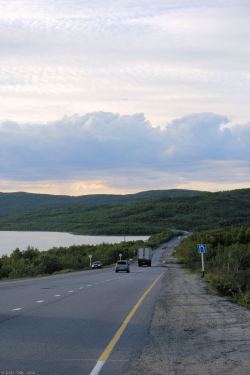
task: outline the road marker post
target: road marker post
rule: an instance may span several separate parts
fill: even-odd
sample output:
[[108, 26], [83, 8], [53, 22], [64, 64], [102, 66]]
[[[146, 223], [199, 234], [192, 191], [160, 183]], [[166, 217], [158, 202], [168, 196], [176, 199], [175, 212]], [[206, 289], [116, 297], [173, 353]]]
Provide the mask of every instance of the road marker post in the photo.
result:
[[204, 255], [207, 251], [206, 244], [198, 244], [197, 247], [198, 252], [201, 254], [201, 263], [202, 273], [202, 277], [204, 277], [205, 272], [205, 268]]
[[87, 256], [89, 257], [90, 265], [89, 265], [91, 269], [92, 263], [92, 255], [90, 254]]

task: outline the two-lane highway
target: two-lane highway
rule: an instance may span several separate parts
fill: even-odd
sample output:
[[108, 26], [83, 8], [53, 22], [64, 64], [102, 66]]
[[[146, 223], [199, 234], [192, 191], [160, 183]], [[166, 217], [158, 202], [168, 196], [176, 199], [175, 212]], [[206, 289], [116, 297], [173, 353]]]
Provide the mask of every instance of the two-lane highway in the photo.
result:
[[[130, 273], [114, 273], [114, 268], [81, 272], [40, 278], [0, 282], [0, 373], [9, 375], [26, 374], [44, 375], [53, 374], [76, 374], [87, 375], [91, 373], [98, 373], [96, 366], [105, 348], [107, 360], [101, 370], [101, 375], [125, 374], [131, 359], [145, 341], [149, 326], [154, 304], [160, 285], [160, 280], [153, 286], [154, 281], [165, 271], [160, 267], [142, 268], [132, 265]], [[124, 328], [113, 348], [106, 348], [121, 326]], [[159, 255], [157, 250], [155, 256], [158, 263]], [[131, 314], [131, 310], [137, 305], [136, 310]], [[130, 312], [129, 319], [125, 320]], [[144, 295], [143, 300], [139, 299]]]

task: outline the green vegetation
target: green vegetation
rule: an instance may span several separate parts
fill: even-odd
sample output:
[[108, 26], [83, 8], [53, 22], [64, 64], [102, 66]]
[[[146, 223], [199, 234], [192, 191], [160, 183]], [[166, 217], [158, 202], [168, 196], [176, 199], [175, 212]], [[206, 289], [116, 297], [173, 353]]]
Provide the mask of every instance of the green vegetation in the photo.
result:
[[[250, 225], [250, 189], [243, 189], [228, 192], [212, 193], [205, 193], [189, 191], [171, 191], [171, 194], [166, 191], [147, 192], [124, 196], [96, 196], [74, 197], [47, 196], [43, 205], [42, 196], [38, 196], [39, 202], [33, 204], [37, 196], [28, 197], [29, 202], [28, 206], [24, 206], [18, 201], [20, 197], [15, 196], [15, 204], [13, 207], [8, 195], [9, 213], [6, 212], [8, 204], [3, 204], [0, 194], [0, 230], [29, 230], [52, 231], [62, 231], [80, 234], [152, 234], [162, 232], [169, 228], [179, 228], [185, 230], [202, 230], [215, 228], [229, 227], [233, 225]], [[55, 201], [52, 205], [47, 202], [51, 199]]]
[[244, 227], [234, 227], [223, 230], [219, 229], [215, 230], [206, 231], [194, 234], [182, 242], [176, 250], [175, 254], [179, 262], [183, 263], [187, 267], [193, 271], [201, 271], [201, 259], [200, 255], [197, 251], [197, 244], [202, 243], [206, 243], [207, 247], [207, 252], [205, 255], [206, 279], [209, 284], [210, 290], [218, 292], [220, 294], [228, 296], [236, 302], [248, 307], [250, 307], [250, 226]]
[[171, 198], [200, 195], [205, 193], [193, 190], [174, 189], [170, 190], [160, 190], [146, 191], [134, 194], [122, 195], [100, 194], [93, 195], [75, 196], [57, 195], [37, 194], [21, 192], [9, 193], [0, 193], [0, 216], [3, 216], [7, 214], [26, 212], [36, 209], [51, 208], [57, 208], [77, 206], [85, 207], [109, 204], [126, 203], [135, 201], [148, 199]]
[[[92, 255], [92, 261], [97, 260], [101, 260], [104, 265], [109, 265], [115, 262], [119, 257], [119, 253], [123, 253], [123, 258], [128, 259], [136, 257], [137, 249], [145, 242], [141, 241], [131, 241], [117, 244], [84, 245], [65, 247], [59, 247], [51, 248], [50, 250], [41, 252], [35, 248], [29, 247], [24, 251], [20, 251], [19, 249], [15, 249], [10, 256], [2, 256], [0, 259], [0, 278], [15, 278], [42, 275], [56, 274], [64, 272], [69, 272], [75, 270], [89, 269], [89, 259], [88, 255]], [[149, 238], [147, 244], [153, 247], [157, 246], [161, 243], [169, 240], [179, 233], [165, 232]]]
[[137, 249], [144, 241], [137, 241], [135, 242], [125, 242], [118, 244], [103, 244], [94, 246], [92, 245], [84, 245], [53, 248], [47, 251], [40, 252], [39, 250], [31, 247], [24, 251], [20, 251], [19, 249], [14, 250], [10, 256], [2, 256], [0, 259], [0, 278], [12, 278], [27, 277], [41, 275], [47, 275], [56, 273], [67, 272], [75, 270], [83, 270], [89, 268], [89, 254], [93, 256], [92, 261], [97, 260], [101, 260], [105, 266], [114, 263], [119, 257], [119, 253], [122, 253], [124, 258], [133, 258]]

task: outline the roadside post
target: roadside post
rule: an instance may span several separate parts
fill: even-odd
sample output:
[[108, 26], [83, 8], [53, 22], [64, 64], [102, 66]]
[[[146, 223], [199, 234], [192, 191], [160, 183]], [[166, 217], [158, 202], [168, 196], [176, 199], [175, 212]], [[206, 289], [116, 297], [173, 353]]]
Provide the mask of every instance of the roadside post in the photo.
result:
[[205, 269], [204, 258], [204, 254], [205, 254], [207, 250], [206, 248], [206, 244], [198, 244], [197, 247], [198, 252], [201, 254], [201, 261], [202, 273], [202, 277], [204, 277]]
[[90, 254], [87, 256], [89, 257], [90, 267], [91, 269], [92, 261], [92, 255]]
[[119, 259], [121, 262], [122, 254], [122, 253], [120, 253], [119, 256], [120, 259]]

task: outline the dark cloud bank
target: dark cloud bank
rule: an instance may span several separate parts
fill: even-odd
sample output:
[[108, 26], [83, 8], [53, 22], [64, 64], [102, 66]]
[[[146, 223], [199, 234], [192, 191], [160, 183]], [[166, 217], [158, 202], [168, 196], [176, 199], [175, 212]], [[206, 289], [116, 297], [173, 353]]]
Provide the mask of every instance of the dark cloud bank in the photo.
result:
[[155, 175], [178, 175], [184, 178], [193, 176], [193, 179], [211, 181], [217, 180], [246, 182], [249, 178], [250, 152], [250, 123], [242, 125], [226, 126], [230, 123], [227, 117], [209, 113], [192, 114], [182, 118], [175, 120], [163, 129], [152, 127], [142, 114], [126, 116], [110, 113], [97, 112], [81, 116], [76, 115], [45, 125], [22, 125], [12, 122], [3, 122], [0, 126], [0, 178], [4, 179], [32, 181], [95, 178], [104, 175], [112, 178], [121, 176], [125, 173], [127, 177], [145, 173], [145, 178], [151, 171]]

